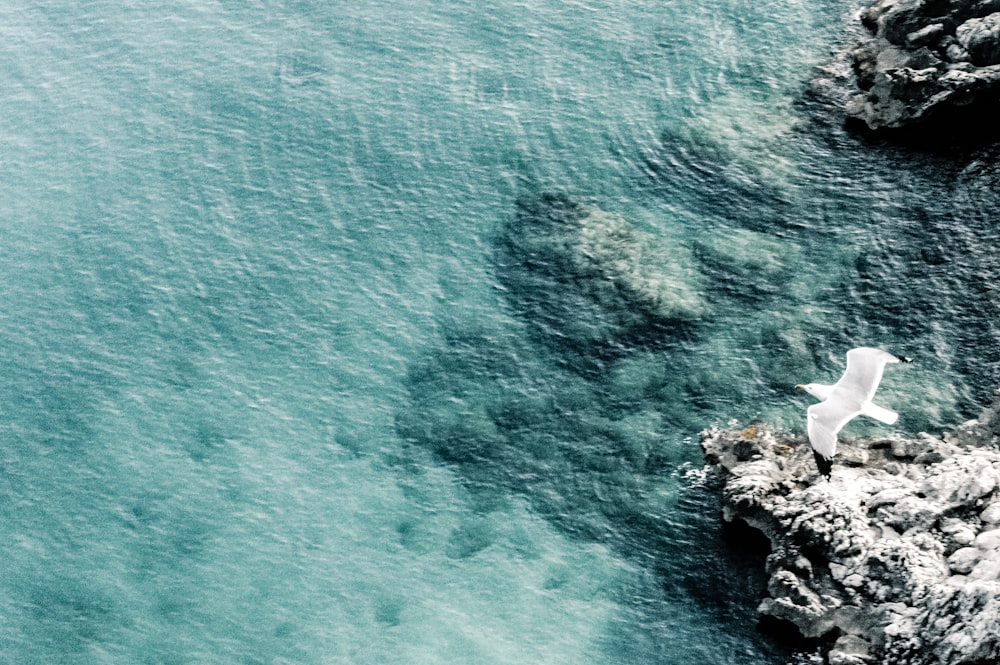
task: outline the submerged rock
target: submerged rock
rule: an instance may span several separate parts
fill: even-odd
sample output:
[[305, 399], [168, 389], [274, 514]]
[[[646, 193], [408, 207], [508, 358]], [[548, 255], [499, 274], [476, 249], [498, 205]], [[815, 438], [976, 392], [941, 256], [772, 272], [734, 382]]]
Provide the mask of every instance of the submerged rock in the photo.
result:
[[517, 214], [503, 229], [497, 244], [498, 273], [509, 298], [525, 319], [551, 338], [592, 352], [637, 344], [656, 344], [687, 330], [706, 314], [707, 307], [702, 295], [702, 279], [690, 250], [680, 243], [669, 244], [612, 213], [573, 201], [562, 195], [548, 194], [520, 201]]
[[763, 298], [787, 293], [787, 285], [796, 275], [796, 268], [801, 264], [801, 256], [797, 246], [770, 234], [737, 228], [729, 228], [706, 232], [694, 242], [694, 252], [707, 274], [712, 278], [710, 288], [714, 291], [743, 300], [758, 301]]
[[885, 438], [842, 443], [831, 481], [820, 480], [806, 440], [755, 424], [741, 431], [709, 430], [701, 436], [707, 462], [720, 468], [723, 478], [723, 518], [729, 522], [740, 520], [767, 535], [772, 547], [766, 562], [769, 596], [759, 604], [760, 614], [793, 624], [804, 637], [834, 642], [827, 657], [830, 664], [953, 665], [1000, 662], [1000, 438], [996, 433], [997, 405], [940, 439], [924, 434], [917, 439]]
[[855, 88], [846, 105], [846, 116], [873, 131], [896, 132], [914, 130], [909, 136], [919, 141], [922, 136], [929, 141], [936, 140], [931, 131], [960, 135], [989, 133], [995, 137], [995, 116], [1000, 107], [1000, 2], [993, 0], [875, 0], [859, 17], [867, 33], [843, 55], [853, 68]]

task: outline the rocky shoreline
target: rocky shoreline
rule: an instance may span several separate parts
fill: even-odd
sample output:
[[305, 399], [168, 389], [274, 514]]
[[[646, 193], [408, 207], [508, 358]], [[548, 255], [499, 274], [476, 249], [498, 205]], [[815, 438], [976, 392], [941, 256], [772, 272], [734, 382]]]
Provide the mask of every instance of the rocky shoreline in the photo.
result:
[[812, 88], [823, 96], [837, 98], [850, 126], [878, 134], [903, 137], [919, 142], [941, 142], [963, 137], [981, 142], [985, 136], [998, 137], [995, 118], [1000, 105], [1000, 0], [876, 0], [856, 17], [863, 29], [829, 65], [818, 69]]
[[766, 565], [769, 594], [758, 607], [762, 616], [794, 625], [804, 638], [815, 638], [827, 646], [829, 665], [985, 665], [1000, 662], [1000, 405], [999, 401], [981, 415], [939, 438], [922, 433], [917, 439], [877, 438], [843, 442], [830, 482], [819, 478], [809, 446], [802, 436], [780, 433], [758, 423], [739, 430], [713, 429], [703, 432], [701, 443], [708, 463], [718, 468], [723, 478], [723, 517], [728, 523], [741, 522], [763, 533], [771, 543]]

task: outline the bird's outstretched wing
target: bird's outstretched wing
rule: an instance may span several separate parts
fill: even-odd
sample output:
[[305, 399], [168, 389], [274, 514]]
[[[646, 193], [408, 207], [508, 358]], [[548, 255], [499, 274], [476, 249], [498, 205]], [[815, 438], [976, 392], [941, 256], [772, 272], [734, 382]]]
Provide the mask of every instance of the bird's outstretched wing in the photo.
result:
[[829, 479], [832, 467], [832, 459], [836, 452], [838, 433], [851, 419], [862, 413], [888, 424], [896, 422], [898, 413], [876, 405], [871, 402], [881, 380], [885, 364], [910, 361], [909, 359], [870, 347], [859, 347], [847, 351], [847, 367], [840, 379], [832, 386], [809, 384], [806, 388], [811, 394], [823, 398], [822, 402], [810, 406], [807, 410], [807, 433], [820, 473]]
[[815, 452], [827, 459], [831, 459], [836, 451], [837, 435], [847, 422], [861, 413], [859, 405], [839, 400], [830, 399], [810, 406], [807, 410], [807, 432], [810, 443]]
[[847, 366], [845, 372], [834, 386], [849, 391], [853, 395], [857, 397], [859, 402], [869, 401], [874, 396], [882, 377], [884, 368], [887, 363], [896, 363], [904, 359], [879, 349], [867, 347], [859, 347], [847, 351]]

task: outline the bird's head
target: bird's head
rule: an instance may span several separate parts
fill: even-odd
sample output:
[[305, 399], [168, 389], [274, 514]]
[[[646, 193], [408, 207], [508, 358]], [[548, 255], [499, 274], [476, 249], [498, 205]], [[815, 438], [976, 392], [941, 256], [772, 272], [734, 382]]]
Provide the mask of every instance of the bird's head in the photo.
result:
[[809, 384], [798, 384], [794, 387], [799, 390], [802, 390], [815, 397], [822, 400], [827, 396], [821, 388], [828, 388], [828, 386], [821, 386], [818, 384], [811, 383]]

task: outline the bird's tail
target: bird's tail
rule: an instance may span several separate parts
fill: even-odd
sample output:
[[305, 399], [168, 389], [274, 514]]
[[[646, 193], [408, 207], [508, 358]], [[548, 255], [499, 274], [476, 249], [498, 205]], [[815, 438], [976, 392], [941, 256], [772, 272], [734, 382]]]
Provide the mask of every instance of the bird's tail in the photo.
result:
[[815, 460], [820, 473], [822, 475], [828, 480], [831, 478], [832, 468], [832, 459], [828, 458], [813, 450]]
[[888, 425], [894, 424], [898, 419], [898, 413], [889, 409], [877, 405], [869, 401], [862, 403], [861, 411], [862, 415], [868, 416]]

